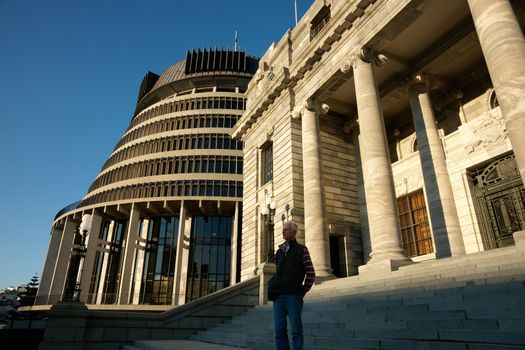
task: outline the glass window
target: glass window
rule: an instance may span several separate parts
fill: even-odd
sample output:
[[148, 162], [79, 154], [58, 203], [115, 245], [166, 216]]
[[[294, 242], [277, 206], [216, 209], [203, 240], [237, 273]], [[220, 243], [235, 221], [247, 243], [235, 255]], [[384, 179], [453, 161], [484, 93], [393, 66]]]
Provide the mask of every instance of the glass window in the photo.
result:
[[432, 241], [431, 232], [427, 215], [425, 200], [423, 190], [419, 190], [398, 198], [397, 202], [399, 211], [402, 240], [404, 248], [410, 257], [432, 253], [434, 251]]
[[206, 184], [206, 196], [212, 196], [213, 190], [213, 181], [209, 180], [208, 180]]
[[200, 165], [200, 159], [196, 159], [195, 162], [195, 171], [196, 173], [200, 173], [201, 172]]
[[228, 181], [222, 181], [221, 188], [221, 196], [226, 197], [228, 196]]
[[189, 196], [190, 195], [191, 185], [191, 181], [189, 180], [185, 180], [184, 183], [184, 194], [185, 196]]
[[197, 184], [193, 184], [192, 187], [192, 196], [196, 196], [198, 195], [198, 191], [199, 187]]
[[[164, 216], [162, 217], [151, 217], [147, 222], [147, 231], [146, 244], [143, 250], [137, 249], [136, 257], [135, 274], [133, 280], [134, 300], [140, 304], [154, 304], [167, 305], [171, 304], [173, 291], [176, 254], [176, 247], [178, 234], [179, 218], [175, 216]], [[142, 228], [144, 220], [139, 221], [139, 233]], [[136, 258], [141, 255], [140, 259]]]
[[273, 144], [271, 143], [265, 147], [261, 151], [261, 186], [273, 180]]
[[231, 217], [214, 216], [216, 217], [193, 216], [190, 240], [186, 302], [197, 299], [203, 296], [228, 286], [230, 284], [231, 258], [231, 233], [232, 221]]

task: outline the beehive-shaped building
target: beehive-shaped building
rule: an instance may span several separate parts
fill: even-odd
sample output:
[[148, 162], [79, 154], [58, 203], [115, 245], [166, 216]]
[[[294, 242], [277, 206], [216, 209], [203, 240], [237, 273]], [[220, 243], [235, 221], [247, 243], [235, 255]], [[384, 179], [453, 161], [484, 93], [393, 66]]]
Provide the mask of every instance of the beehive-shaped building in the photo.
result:
[[[258, 59], [243, 52], [206, 49], [188, 52], [185, 59], [171, 66], [160, 75], [148, 71], [140, 86], [135, 113], [127, 129], [82, 200], [61, 210], [54, 220], [49, 247], [36, 304], [51, 304], [68, 296], [75, 287], [81, 291], [80, 300], [90, 304], [145, 304], [178, 305], [226, 287], [239, 279], [237, 247], [240, 243], [240, 222], [243, 191], [243, 142], [231, 139], [229, 133], [245, 109], [244, 93], [249, 81], [258, 67]], [[86, 213], [92, 215], [92, 225], [82, 241], [81, 219]]]

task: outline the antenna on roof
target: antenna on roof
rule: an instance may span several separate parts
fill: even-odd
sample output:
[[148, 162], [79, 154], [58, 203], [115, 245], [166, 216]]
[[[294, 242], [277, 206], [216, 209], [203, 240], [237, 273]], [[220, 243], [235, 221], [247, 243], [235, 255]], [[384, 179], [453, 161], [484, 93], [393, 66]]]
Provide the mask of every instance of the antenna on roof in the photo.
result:
[[238, 37], [238, 33], [239, 32], [235, 31], [234, 44], [234, 50], [236, 53], [237, 49]]
[[297, 7], [297, 0], [294, 0], [294, 4], [295, 18], [295, 24], [296, 26], [298, 22]]

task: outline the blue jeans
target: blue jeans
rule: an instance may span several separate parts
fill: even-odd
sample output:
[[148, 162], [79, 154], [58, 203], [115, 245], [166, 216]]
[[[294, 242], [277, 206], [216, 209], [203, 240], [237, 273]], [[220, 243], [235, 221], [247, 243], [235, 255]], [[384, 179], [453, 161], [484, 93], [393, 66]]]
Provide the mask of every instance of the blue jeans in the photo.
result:
[[290, 322], [293, 342], [293, 350], [303, 350], [303, 330], [301, 317], [303, 305], [303, 299], [301, 296], [292, 294], [288, 294], [284, 295], [280, 295], [273, 303], [274, 319], [276, 350], [290, 350], [287, 329], [287, 322], [286, 317], [288, 317]]

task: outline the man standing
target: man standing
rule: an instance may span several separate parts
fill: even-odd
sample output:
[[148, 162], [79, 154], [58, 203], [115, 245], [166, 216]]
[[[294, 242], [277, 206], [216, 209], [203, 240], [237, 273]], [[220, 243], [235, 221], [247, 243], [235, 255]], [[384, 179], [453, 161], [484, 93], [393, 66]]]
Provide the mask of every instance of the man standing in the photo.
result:
[[268, 283], [268, 299], [273, 301], [275, 335], [276, 347], [277, 350], [290, 350], [288, 339], [287, 324], [286, 316], [290, 321], [293, 343], [293, 350], [303, 350], [303, 331], [301, 318], [303, 303], [303, 297], [311, 288], [315, 279], [315, 273], [311, 259], [307, 248], [296, 241], [296, 236], [298, 228], [295, 222], [291, 221], [284, 224], [282, 233], [285, 241], [277, 250], [275, 260], [277, 269], [276, 274], [272, 277]]

